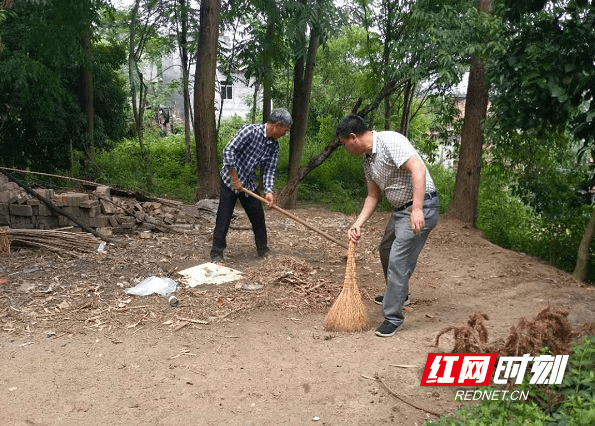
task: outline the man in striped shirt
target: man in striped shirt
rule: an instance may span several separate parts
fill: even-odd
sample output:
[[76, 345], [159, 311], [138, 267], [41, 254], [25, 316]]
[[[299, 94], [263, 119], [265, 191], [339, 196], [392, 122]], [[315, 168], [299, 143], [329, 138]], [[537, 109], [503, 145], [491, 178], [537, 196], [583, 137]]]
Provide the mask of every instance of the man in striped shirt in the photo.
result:
[[274, 203], [273, 189], [274, 185], [279, 149], [278, 139], [286, 134], [292, 124], [292, 118], [288, 111], [282, 108], [273, 110], [266, 123], [262, 124], [249, 124], [242, 126], [233, 138], [228, 142], [223, 151], [223, 167], [220, 173], [221, 177], [221, 191], [210, 256], [213, 262], [221, 262], [223, 258], [223, 252], [226, 247], [226, 238], [236, 202], [239, 199], [252, 225], [258, 255], [263, 258], [268, 252], [267, 234], [264, 213], [261, 202], [241, 191], [244, 187], [252, 192], [256, 191], [255, 170], [261, 167], [264, 186], [265, 198], [269, 207]]
[[429, 232], [436, 226], [439, 213], [439, 201], [434, 183], [423, 161], [408, 139], [399, 133], [391, 131], [376, 132], [370, 129], [362, 118], [353, 114], [344, 118], [337, 126], [336, 135], [350, 154], [363, 157], [365, 175], [367, 184], [367, 195], [360, 213], [348, 232], [349, 239], [356, 243], [361, 235], [361, 227], [372, 215], [384, 195], [393, 207], [393, 211], [382, 240], [379, 249], [386, 282], [385, 294], [376, 298], [382, 304], [385, 321], [376, 329], [376, 335], [383, 337], [393, 336], [404, 324], [403, 307], [408, 299], [409, 279], [415, 268], [418, 257], [427, 239]]

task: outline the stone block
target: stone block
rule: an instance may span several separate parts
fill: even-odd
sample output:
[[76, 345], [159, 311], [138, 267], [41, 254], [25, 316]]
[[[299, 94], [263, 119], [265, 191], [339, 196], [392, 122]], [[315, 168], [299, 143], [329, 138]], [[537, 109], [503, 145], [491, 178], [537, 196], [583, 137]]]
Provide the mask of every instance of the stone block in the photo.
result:
[[34, 229], [35, 227], [32, 221], [32, 217], [22, 216], [11, 216], [11, 227], [15, 229]]
[[111, 195], [109, 186], [105, 186], [101, 185], [95, 189], [94, 193], [102, 197], [107, 198], [109, 199]]
[[0, 192], [0, 203], [5, 203], [10, 204], [16, 202], [19, 198], [19, 191], [15, 190], [11, 190], [13, 191], [4, 191]]
[[196, 218], [200, 217], [199, 210], [196, 206], [182, 206], [182, 212], [183, 212], [188, 215]]
[[130, 216], [123, 215], [117, 217], [118, 222], [121, 224], [129, 223], [134, 224], [136, 220], [134, 217]]
[[94, 207], [100, 206], [100, 204], [99, 200], [87, 200], [80, 203], [80, 207], [86, 209], [90, 209]]
[[9, 205], [5, 203], [0, 203], [0, 226], [10, 226], [10, 222]]
[[113, 231], [111, 227], [100, 227], [95, 230], [100, 234], [104, 236], [108, 237], [113, 235]]
[[66, 206], [66, 199], [65, 194], [56, 194], [54, 197], [54, 201], [55, 205], [59, 207], [63, 207]]
[[72, 226], [76, 226], [76, 224], [64, 216], [60, 215], [59, 217], [58, 215], [58, 225], [59, 227]]
[[79, 207], [69, 206], [65, 206], [60, 209], [69, 214], [76, 220], [82, 220], [86, 219], [87, 215], [86, 215], [84, 210], [80, 209]]
[[108, 220], [109, 220], [111, 226], [114, 227], [118, 227], [119, 225], [118, 221], [115, 216], [111, 215], [112, 216], [108, 216]]
[[32, 206], [39, 206], [41, 203], [42, 202], [35, 198], [31, 198], [26, 200], [26, 204]]
[[40, 216], [51, 216], [54, 214], [50, 208], [45, 204], [40, 204], [38, 208], [37, 214]]
[[71, 192], [66, 192], [68, 193], [56, 194], [54, 198], [57, 205], [61, 207], [69, 206], [72, 207], [79, 207], [82, 202], [90, 200], [88, 194], [77, 193]]
[[11, 215], [16, 216], [24, 216], [28, 217], [32, 216], [33, 212], [32, 213], [32, 208], [30, 205], [16, 204], [10, 204], [9, 207], [9, 211]]
[[49, 200], [52, 200], [54, 197], [54, 190], [52, 189], [47, 189], [44, 188], [40, 189], [35, 189], [35, 192], [41, 196]]
[[116, 209], [116, 207], [110, 202], [108, 202], [104, 200], [100, 200], [101, 207], [104, 214], [111, 214], [115, 213]]
[[101, 206], [98, 205], [87, 209], [86, 207], [83, 211], [87, 212], [88, 216], [91, 217], [95, 217], [101, 215]]
[[60, 227], [60, 221], [58, 216], [38, 216], [38, 229], [54, 229]]
[[98, 217], [93, 217], [88, 219], [88, 223], [90, 227], [97, 228], [104, 228], [109, 226], [109, 221], [107, 216], [96, 216]]
[[31, 200], [31, 196], [24, 192], [22, 192], [18, 194], [18, 199], [14, 202], [20, 204], [25, 204], [30, 198]]
[[88, 194], [78, 193], [66, 193], [66, 205], [73, 207], [79, 207], [83, 202], [88, 201], [89, 201], [89, 196]]
[[14, 182], [7, 182], [0, 185], [0, 192], [9, 191], [15, 189], [20, 189], [19, 185]]

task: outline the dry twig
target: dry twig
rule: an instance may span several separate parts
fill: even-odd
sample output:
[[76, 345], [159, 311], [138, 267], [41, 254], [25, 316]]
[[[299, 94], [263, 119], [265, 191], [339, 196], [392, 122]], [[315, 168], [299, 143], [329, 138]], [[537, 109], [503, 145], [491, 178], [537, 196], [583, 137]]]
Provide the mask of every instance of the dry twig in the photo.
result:
[[[408, 405], [419, 410], [423, 411], [438, 417], [441, 417], [443, 414], [438, 413], [416, 405], [406, 400], [400, 396], [395, 392], [376, 374], [373, 379], [379, 382], [386, 391], [392, 396], [403, 402]], [[457, 418], [453, 417], [458, 420], [462, 420]]]

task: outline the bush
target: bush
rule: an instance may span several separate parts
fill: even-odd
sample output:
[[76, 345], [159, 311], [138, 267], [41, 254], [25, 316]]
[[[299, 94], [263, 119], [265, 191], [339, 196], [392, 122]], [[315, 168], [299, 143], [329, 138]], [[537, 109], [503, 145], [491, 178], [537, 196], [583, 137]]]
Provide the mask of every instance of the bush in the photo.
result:
[[[576, 206], [560, 204], [555, 217], [537, 214], [534, 209], [523, 202], [519, 197], [514, 195], [509, 185], [509, 177], [496, 166], [487, 165], [482, 171], [477, 213], [475, 226], [483, 232], [488, 240], [504, 248], [529, 254], [547, 262], [562, 270], [572, 272], [575, 266], [578, 249], [592, 209], [590, 206]], [[595, 267], [591, 265], [586, 279], [591, 282], [595, 281]], [[590, 264], [595, 265], [595, 254], [592, 249], [590, 256]]]
[[496, 244], [515, 251], [526, 251], [533, 240], [533, 230], [541, 228], [542, 224], [531, 208], [522, 203], [518, 198], [511, 195], [506, 182], [498, 172], [488, 166], [482, 170], [476, 221], [476, 227], [484, 232], [487, 239]]
[[454, 190], [455, 174], [454, 170], [446, 168], [442, 165], [428, 165], [428, 169], [436, 187], [437, 192], [440, 198], [440, 214], [445, 213], [449, 206], [452, 200]]
[[[185, 143], [183, 135], [177, 135], [166, 138], [161, 138], [155, 133], [146, 133], [145, 138], [145, 143], [147, 147], [146, 157], [149, 161], [146, 167], [145, 159], [136, 139], [126, 139], [117, 144], [114, 149], [96, 154], [96, 162], [99, 173], [98, 181], [108, 183], [114, 186], [148, 192], [156, 196], [180, 200], [189, 203], [194, 203], [196, 187], [196, 165], [194, 161], [190, 164], [185, 164]], [[148, 188], [145, 179], [148, 175], [151, 180], [151, 188]]]

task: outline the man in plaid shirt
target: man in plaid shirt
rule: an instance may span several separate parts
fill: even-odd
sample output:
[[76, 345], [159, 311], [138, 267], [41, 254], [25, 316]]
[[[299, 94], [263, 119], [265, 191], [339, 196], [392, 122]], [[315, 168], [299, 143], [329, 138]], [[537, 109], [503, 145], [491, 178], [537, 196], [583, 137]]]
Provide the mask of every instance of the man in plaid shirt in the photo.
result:
[[273, 189], [278, 158], [279, 146], [277, 139], [285, 135], [292, 124], [292, 117], [286, 109], [274, 109], [265, 124], [248, 124], [243, 126], [227, 144], [223, 151], [223, 167], [220, 173], [222, 181], [220, 198], [213, 238], [213, 242], [210, 255], [213, 262], [219, 262], [223, 260], [223, 252], [226, 247], [226, 238], [236, 202], [239, 199], [252, 225], [258, 255], [263, 258], [268, 252], [267, 234], [264, 213], [261, 203], [241, 191], [243, 187], [251, 191], [256, 192], [255, 172], [256, 168], [261, 167], [264, 185], [265, 198], [269, 207], [274, 203]]
[[383, 296], [379, 296], [374, 300], [382, 305], [385, 321], [376, 329], [376, 335], [383, 337], [393, 336], [404, 324], [403, 307], [408, 301], [409, 279], [415, 268], [417, 260], [431, 230], [436, 226], [439, 213], [439, 201], [434, 183], [420, 156], [407, 138], [399, 133], [391, 131], [376, 132], [371, 130], [362, 118], [353, 114], [344, 118], [337, 126], [336, 135], [351, 155], [363, 156], [364, 169], [367, 185], [367, 195], [360, 213], [348, 232], [349, 239], [356, 243], [361, 235], [361, 226], [371, 217], [384, 194], [393, 207], [393, 211], [382, 240], [379, 249], [386, 282], [386, 290]]

